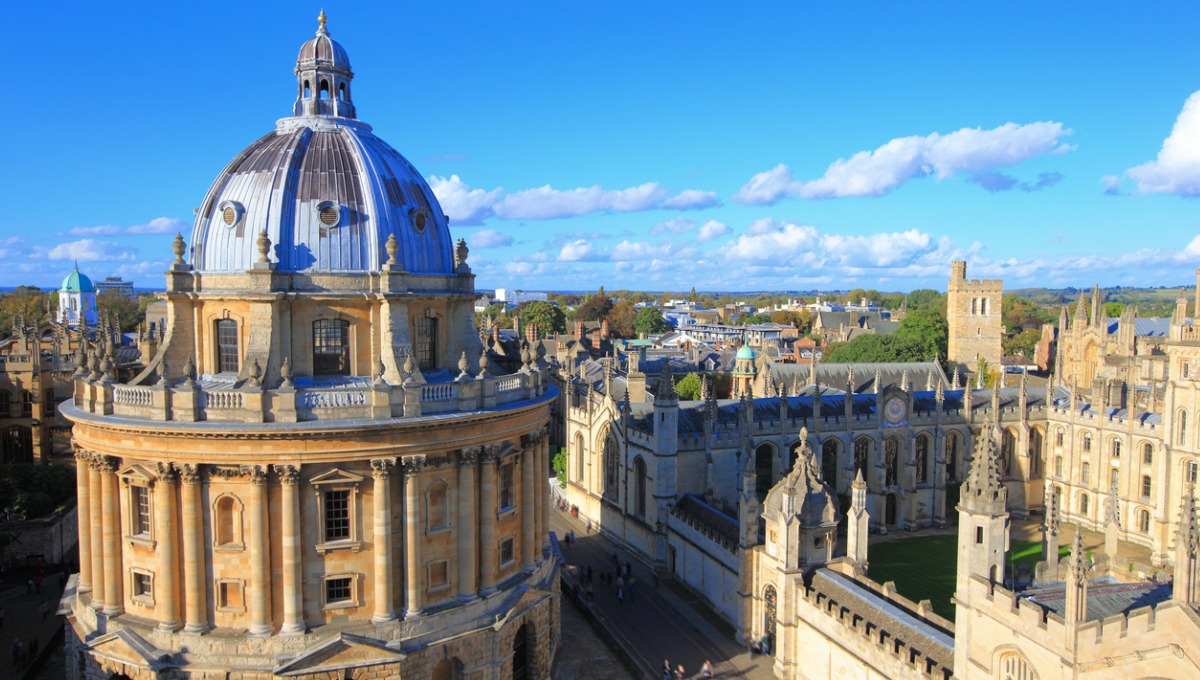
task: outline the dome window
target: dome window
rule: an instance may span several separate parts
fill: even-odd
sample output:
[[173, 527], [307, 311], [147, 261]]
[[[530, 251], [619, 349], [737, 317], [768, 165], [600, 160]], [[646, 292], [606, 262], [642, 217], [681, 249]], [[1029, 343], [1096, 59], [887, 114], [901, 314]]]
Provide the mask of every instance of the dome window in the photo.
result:
[[221, 221], [228, 227], [233, 227], [239, 223], [244, 213], [244, 209], [242, 205], [235, 201], [224, 201], [218, 206]]
[[410, 211], [410, 216], [415, 230], [419, 233], [423, 233], [426, 226], [427, 215], [424, 209], [415, 208]]
[[318, 217], [321, 223], [327, 227], [334, 227], [339, 224], [341, 216], [341, 211], [339, 207], [335, 202], [329, 201], [319, 203], [317, 209]]

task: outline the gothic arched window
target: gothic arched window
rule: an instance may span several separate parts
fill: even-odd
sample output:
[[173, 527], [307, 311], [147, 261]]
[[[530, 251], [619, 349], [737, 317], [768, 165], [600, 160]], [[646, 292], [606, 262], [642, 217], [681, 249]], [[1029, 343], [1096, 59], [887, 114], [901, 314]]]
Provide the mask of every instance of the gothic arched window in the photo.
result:
[[646, 464], [642, 457], [638, 456], [634, 462], [635, 492], [634, 512], [636, 516], [644, 519], [646, 514], [646, 489], [647, 479]]
[[929, 481], [928, 464], [929, 438], [925, 435], [919, 435], [915, 443], [916, 483], [925, 483]]
[[866, 437], [861, 437], [854, 442], [854, 466], [856, 473], [861, 472], [863, 476], [864, 480], [868, 479], [868, 470], [871, 441]]
[[885, 458], [886, 474], [885, 485], [890, 487], [898, 484], [898, 464], [900, 443], [898, 437], [889, 437], [885, 442]]
[[619, 488], [620, 453], [616, 440], [610, 432], [604, 439], [603, 462], [605, 472], [604, 483], [604, 496], [612, 500], [618, 499], [619, 493]]
[[831, 438], [822, 443], [822, 473], [823, 481], [836, 491], [837, 483], [839, 443], [836, 439]]

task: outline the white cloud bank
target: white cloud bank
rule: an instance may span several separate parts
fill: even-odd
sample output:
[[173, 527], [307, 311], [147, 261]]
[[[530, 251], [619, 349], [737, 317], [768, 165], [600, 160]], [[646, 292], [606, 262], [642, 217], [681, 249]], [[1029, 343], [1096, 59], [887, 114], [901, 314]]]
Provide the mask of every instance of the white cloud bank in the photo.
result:
[[872, 151], [861, 151], [831, 164], [821, 178], [809, 181], [795, 180], [789, 167], [785, 163], [755, 175], [732, 197], [734, 201], [752, 205], [771, 205], [786, 197], [818, 199], [858, 196], [882, 196], [911, 180], [932, 175], [939, 179], [945, 179], [961, 173], [975, 175], [1041, 156], [1069, 151], [1073, 148], [1061, 140], [1072, 132], [1057, 122], [1037, 122], [1024, 125], [1010, 123], [988, 130], [965, 128], [943, 135], [936, 133], [894, 139]]
[[429, 178], [430, 186], [453, 226], [478, 226], [491, 217], [509, 220], [545, 220], [566, 218], [602, 212], [634, 212], [658, 209], [697, 210], [721, 205], [714, 192], [687, 189], [673, 196], [657, 182], [649, 182], [625, 189], [607, 190], [599, 186], [560, 190], [548, 185], [506, 194], [501, 187], [488, 191], [468, 186], [457, 174], [447, 177], [433, 176]]
[[143, 224], [121, 227], [113, 225], [105, 225], [90, 227], [75, 227], [59, 234], [61, 236], [112, 236], [135, 235], [147, 235], [181, 233], [190, 231], [188, 224], [178, 218], [168, 217], [157, 217]]
[[133, 261], [137, 259], [137, 250], [131, 247], [123, 246], [112, 242], [87, 238], [76, 241], [60, 244], [48, 250], [47, 257], [51, 260], [73, 260], [83, 262], [100, 262]]
[[[1195, 92], [1187, 99], [1169, 136], [1165, 139], [1156, 159], [1126, 170], [1125, 175], [1134, 181], [1139, 193], [1166, 193], [1184, 196], [1200, 196], [1200, 92]], [[1106, 193], [1113, 193], [1116, 184], [1106, 177]]]
[[492, 229], [482, 229], [475, 232], [468, 241], [469, 247], [475, 247], [484, 249], [491, 248], [505, 247], [513, 245], [514, 241], [512, 236]]

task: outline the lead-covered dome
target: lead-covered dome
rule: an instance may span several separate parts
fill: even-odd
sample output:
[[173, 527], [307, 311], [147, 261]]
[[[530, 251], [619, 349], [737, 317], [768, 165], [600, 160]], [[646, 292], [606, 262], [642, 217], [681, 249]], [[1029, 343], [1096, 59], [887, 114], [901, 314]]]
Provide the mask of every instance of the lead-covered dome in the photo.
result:
[[76, 263], [73, 271], [64, 278], [61, 285], [60, 292], [73, 293], [95, 293], [95, 288], [93, 283], [90, 278], [80, 272]]
[[323, 13], [316, 36], [302, 45], [296, 67], [298, 93], [292, 117], [279, 120], [275, 130], [251, 144], [231, 161], [213, 183], [198, 210], [192, 236], [191, 264], [199, 271], [245, 271], [259, 259], [257, 240], [264, 230], [272, 243], [269, 258], [281, 272], [349, 272], [378, 271], [388, 258], [384, 245], [393, 234], [399, 247], [396, 257], [399, 266], [410, 273], [451, 274], [454, 268], [453, 250], [446, 218], [425, 179], [404, 157], [372, 133], [371, 127], [357, 120], [349, 88], [353, 76], [345, 50], [329, 37]]

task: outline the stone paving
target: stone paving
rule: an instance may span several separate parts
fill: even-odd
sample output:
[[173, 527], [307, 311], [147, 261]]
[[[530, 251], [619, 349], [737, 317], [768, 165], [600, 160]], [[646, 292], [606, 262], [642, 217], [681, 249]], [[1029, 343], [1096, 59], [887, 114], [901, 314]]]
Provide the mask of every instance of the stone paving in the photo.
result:
[[[17, 585], [8, 580], [0, 591], [0, 606], [5, 612], [3, 624], [0, 628], [0, 678], [16, 678], [35, 677], [35, 660], [29, 653], [35, 639], [37, 647], [37, 655], [44, 664], [49, 657], [62, 655], [61, 648], [54, 645], [55, 638], [62, 630], [63, 618], [57, 615], [59, 599], [62, 592], [59, 573], [49, 573], [43, 579], [39, 592], [29, 592], [28, 585]], [[21, 642], [24, 659], [18, 663], [13, 654], [14, 643], [17, 639]]]
[[[583, 605], [613, 638], [622, 655], [631, 660], [640, 677], [661, 679], [664, 658], [674, 666], [683, 664], [686, 678], [698, 678], [701, 666], [706, 659], [712, 662], [715, 678], [773, 678], [771, 657], [750, 656], [747, 649], [734, 641], [733, 630], [706, 606], [677, 584], [656, 584], [650, 567], [630, 554], [622, 551], [606, 538], [595, 533], [588, 534], [583, 523], [552, 505], [550, 526], [560, 538], [566, 564], [564, 571], [565, 589], [571, 587], [588, 566], [592, 566], [594, 595], [591, 602]], [[614, 588], [604, 585], [599, 578], [602, 571], [614, 572], [612, 553], [617, 550], [619, 564], [631, 563], [636, 585], [636, 595], [619, 603]], [[567, 545], [563, 539], [571, 529], [575, 532], [574, 545]], [[564, 591], [564, 601], [571, 596]]]

